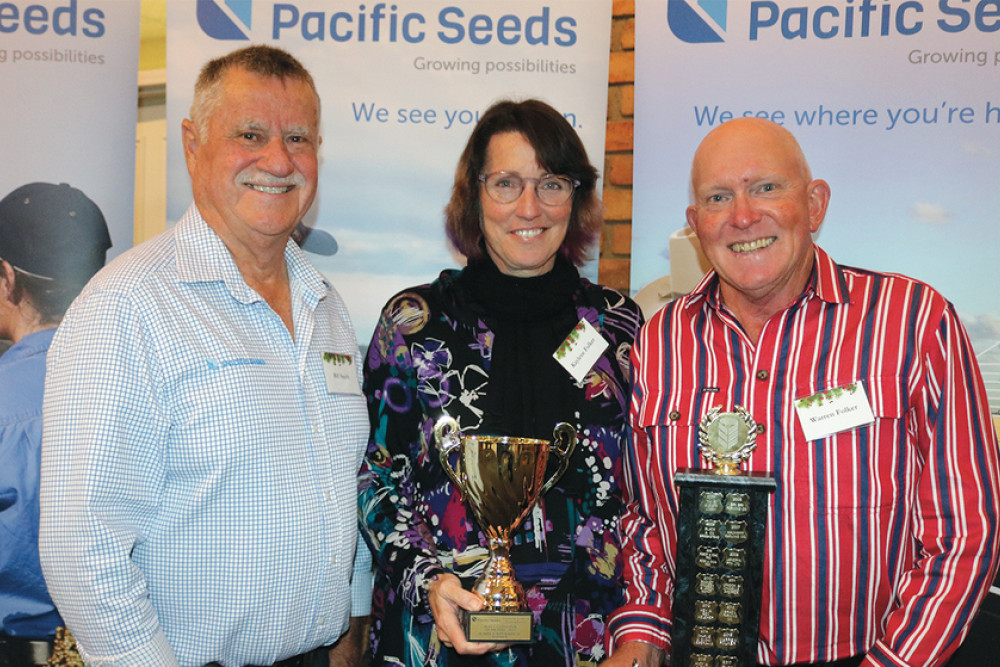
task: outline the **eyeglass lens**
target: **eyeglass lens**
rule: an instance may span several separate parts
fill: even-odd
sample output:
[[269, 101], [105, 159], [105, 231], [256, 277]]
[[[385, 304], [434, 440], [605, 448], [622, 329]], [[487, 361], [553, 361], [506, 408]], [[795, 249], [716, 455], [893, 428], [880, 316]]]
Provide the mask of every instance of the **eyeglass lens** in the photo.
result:
[[486, 175], [485, 182], [487, 192], [497, 203], [510, 203], [517, 200], [521, 196], [526, 182], [534, 182], [534, 188], [536, 196], [542, 203], [549, 205], [557, 205], [565, 203], [573, 193], [574, 183], [566, 177], [554, 175], [548, 175], [538, 179], [530, 178], [523, 178], [518, 175], [500, 172]]

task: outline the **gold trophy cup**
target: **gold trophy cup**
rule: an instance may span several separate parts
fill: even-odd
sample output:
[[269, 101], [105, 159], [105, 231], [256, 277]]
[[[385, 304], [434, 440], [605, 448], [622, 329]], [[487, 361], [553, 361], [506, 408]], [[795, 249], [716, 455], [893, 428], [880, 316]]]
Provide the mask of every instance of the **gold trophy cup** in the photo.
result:
[[[552, 441], [517, 437], [473, 434], [463, 435], [455, 419], [445, 416], [436, 421], [434, 435], [443, 469], [459, 491], [489, 542], [490, 556], [483, 573], [474, 584], [473, 591], [483, 597], [485, 605], [482, 611], [464, 613], [463, 620], [468, 641], [523, 643], [532, 641], [532, 614], [527, 609], [523, 588], [515, 579], [509, 557], [510, 536], [540, 496], [546, 492], [568, 468], [571, 454], [576, 444], [576, 430], [566, 422], [555, 425]], [[545, 480], [546, 466], [550, 452], [560, 458], [559, 467], [549, 479]], [[451, 462], [452, 454], [457, 454], [457, 468]]]

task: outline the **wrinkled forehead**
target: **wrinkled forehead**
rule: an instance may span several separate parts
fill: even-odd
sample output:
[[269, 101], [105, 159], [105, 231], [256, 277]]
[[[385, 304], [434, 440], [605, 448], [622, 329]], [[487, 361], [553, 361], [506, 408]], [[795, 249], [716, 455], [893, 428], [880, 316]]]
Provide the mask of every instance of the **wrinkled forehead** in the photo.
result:
[[691, 175], [691, 185], [694, 190], [712, 180], [722, 180], [742, 182], [764, 175], [794, 179], [811, 180], [808, 166], [800, 147], [792, 134], [783, 128], [769, 121], [755, 122], [761, 119], [742, 119], [721, 125], [708, 134], [696, 151], [692, 162]]
[[299, 79], [287, 77], [261, 75], [232, 67], [225, 75], [221, 83], [223, 100], [215, 111], [225, 113], [227, 108], [231, 111], [236, 111], [236, 115], [245, 115], [255, 113], [281, 113], [286, 116], [297, 116], [318, 125], [320, 117], [320, 103], [318, 95], [309, 82]]

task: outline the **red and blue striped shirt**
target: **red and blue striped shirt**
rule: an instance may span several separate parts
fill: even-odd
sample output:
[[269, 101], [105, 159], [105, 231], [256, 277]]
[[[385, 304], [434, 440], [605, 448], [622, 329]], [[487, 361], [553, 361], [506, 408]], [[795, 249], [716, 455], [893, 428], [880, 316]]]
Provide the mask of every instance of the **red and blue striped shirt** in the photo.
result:
[[[690, 294], [663, 307], [644, 327], [632, 351], [633, 381], [625, 486], [624, 542], [626, 602], [609, 620], [613, 643], [641, 640], [669, 650], [678, 500], [672, 477], [678, 468], [699, 467], [698, 424], [711, 407], [745, 406], [759, 425], [756, 450], [742, 469], [772, 473], [778, 486], [769, 503], [758, 659], [764, 665], [833, 660], [867, 652], [869, 665], [942, 665], [963, 639], [998, 567], [1000, 497], [1000, 455], [981, 376], [970, 343], [952, 305], [929, 286], [909, 278], [839, 266], [817, 246], [812, 277], [801, 297], [765, 324], [755, 345], [722, 302], [717, 275], [710, 273]], [[797, 399], [858, 382], [865, 388], [875, 422], [807, 442], [794, 406]]]

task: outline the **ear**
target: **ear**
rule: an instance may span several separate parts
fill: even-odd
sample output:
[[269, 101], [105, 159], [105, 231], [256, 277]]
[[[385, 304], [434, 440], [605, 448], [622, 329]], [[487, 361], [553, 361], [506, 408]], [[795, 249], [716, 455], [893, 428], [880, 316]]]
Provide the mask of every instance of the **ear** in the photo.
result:
[[812, 180], [807, 187], [809, 208], [810, 232], [815, 233], [819, 228], [825, 217], [831, 194], [831, 189], [827, 182], [820, 180]]
[[691, 204], [686, 210], [686, 217], [688, 225], [694, 232], [697, 237], [698, 234], [698, 224], [697, 207]]
[[0, 262], [0, 298], [13, 304], [12, 294], [14, 285], [14, 272], [12, 266], [5, 260]]
[[193, 172], [194, 164], [197, 158], [196, 152], [200, 146], [200, 142], [198, 133], [194, 124], [189, 118], [182, 121], [182, 144], [189, 173]]

